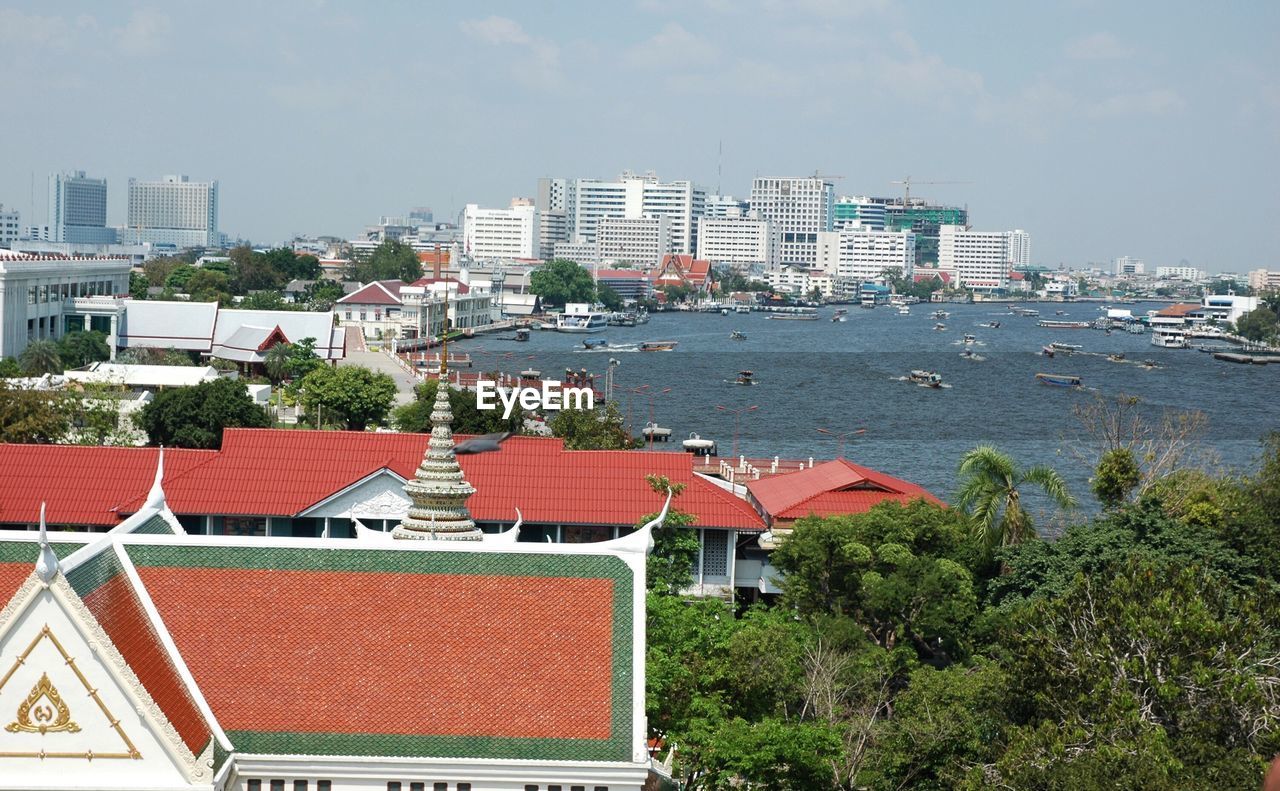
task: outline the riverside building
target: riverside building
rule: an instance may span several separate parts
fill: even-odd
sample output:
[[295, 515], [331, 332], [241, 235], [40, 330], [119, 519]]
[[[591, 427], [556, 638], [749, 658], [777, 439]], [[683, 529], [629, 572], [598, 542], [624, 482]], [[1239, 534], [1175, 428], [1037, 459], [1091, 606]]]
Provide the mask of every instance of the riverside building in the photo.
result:
[[834, 184], [824, 178], [815, 177], [761, 177], [754, 179], [751, 193], [750, 206], [760, 219], [770, 222], [779, 237], [778, 263], [815, 266], [818, 259], [818, 234], [833, 229]]
[[779, 240], [770, 222], [750, 216], [727, 216], [723, 217], [704, 217], [699, 219], [697, 258], [710, 261], [715, 264], [726, 264], [741, 270], [756, 270], [772, 268], [777, 260]]
[[538, 214], [532, 201], [527, 199], [514, 199], [508, 209], [484, 209], [475, 204], [467, 204], [464, 213], [463, 237], [465, 250], [475, 260], [500, 259], [530, 259], [538, 257]]
[[942, 225], [939, 231], [938, 264], [940, 269], [956, 271], [961, 287], [986, 292], [1008, 290], [1011, 273], [1014, 267], [1024, 267], [1030, 264], [1030, 235], [1021, 230], [997, 232], [981, 232], [957, 225]]

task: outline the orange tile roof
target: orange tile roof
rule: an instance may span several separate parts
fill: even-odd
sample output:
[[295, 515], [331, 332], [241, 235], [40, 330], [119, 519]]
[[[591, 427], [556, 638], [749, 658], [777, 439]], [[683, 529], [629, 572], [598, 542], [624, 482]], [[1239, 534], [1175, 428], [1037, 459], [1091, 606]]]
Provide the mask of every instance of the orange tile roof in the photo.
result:
[[1183, 317], [1190, 313], [1201, 309], [1202, 305], [1195, 303], [1175, 303], [1157, 311], [1156, 315], [1163, 317]]
[[748, 484], [749, 495], [767, 515], [771, 523], [775, 520], [794, 520], [811, 514], [822, 516], [865, 512], [880, 502], [888, 500], [904, 502], [920, 497], [941, 504], [936, 497], [920, 486], [861, 466], [844, 459], [838, 459], [799, 471], [752, 481]]

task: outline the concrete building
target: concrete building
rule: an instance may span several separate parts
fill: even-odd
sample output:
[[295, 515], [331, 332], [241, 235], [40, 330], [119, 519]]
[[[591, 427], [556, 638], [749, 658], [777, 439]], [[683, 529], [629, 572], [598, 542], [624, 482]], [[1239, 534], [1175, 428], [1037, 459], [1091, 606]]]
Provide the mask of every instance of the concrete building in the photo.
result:
[[653, 282], [646, 272], [634, 269], [596, 269], [592, 273], [599, 285], [609, 287], [626, 303], [633, 303], [642, 299], [650, 299], [653, 295]]
[[641, 175], [626, 171], [615, 181], [588, 179], [572, 180], [574, 198], [566, 201], [566, 211], [573, 206], [568, 232], [572, 240], [595, 241], [597, 228], [601, 220], [608, 217], [633, 219], [648, 215], [669, 217], [672, 252], [691, 254], [696, 250], [696, 221], [705, 212], [705, 192], [688, 181], [662, 182], [651, 172]]
[[647, 215], [637, 218], [602, 218], [597, 225], [596, 240], [597, 262], [632, 263], [650, 267], [656, 265], [665, 253], [671, 252], [673, 241], [670, 217], [663, 215]]
[[1161, 266], [1156, 268], [1156, 275], [1157, 279], [1173, 279], [1182, 280], [1194, 283], [1204, 279], [1205, 273], [1197, 268], [1189, 266]]
[[557, 242], [554, 246], [551, 258], [556, 259], [573, 261], [582, 265], [593, 265], [599, 261], [596, 242], [581, 242]]
[[576, 207], [576, 187], [575, 180], [562, 178], [539, 178], [535, 202], [539, 223], [539, 258], [549, 259], [553, 256], [555, 243], [572, 241], [572, 230]]
[[779, 268], [765, 272], [763, 278], [775, 292], [792, 294], [804, 298], [811, 296], [815, 290], [823, 297], [833, 296], [834, 278], [820, 269], [813, 269], [792, 265], [784, 265]]
[[127, 227], [119, 230], [121, 242], [174, 244], [177, 248], [222, 246], [223, 238], [218, 229], [218, 182], [194, 182], [184, 175], [168, 175], [158, 181], [129, 180]]
[[732, 196], [711, 194], [706, 197], [703, 217], [714, 219], [744, 217], [748, 214], [750, 207], [749, 201], [736, 198]]
[[857, 225], [869, 230], [885, 230], [887, 221], [887, 210], [885, 205], [865, 196], [839, 196], [833, 207], [833, 227], [837, 230]]
[[823, 241], [834, 237], [835, 247], [834, 252], [826, 250], [826, 245], [821, 245], [819, 267], [839, 279], [850, 280], [858, 283], [876, 280], [886, 271], [892, 271], [908, 278], [913, 277], [915, 269], [916, 242], [914, 234], [909, 231], [892, 231], [863, 229], [856, 226], [820, 235]]
[[17, 210], [5, 210], [3, 204], [0, 204], [0, 248], [8, 248], [21, 236], [20, 216]]
[[715, 264], [727, 264], [739, 269], [757, 270], [772, 268], [777, 260], [779, 241], [771, 223], [767, 221], [740, 216], [704, 217], [699, 219], [697, 258], [710, 261]]
[[131, 261], [121, 258], [68, 258], [60, 256], [31, 256], [6, 250], [0, 252], [0, 356], [18, 356], [33, 340], [44, 339], [56, 340], [72, 329], [93, 329], [114, 338], [116, 326], [115, 314], [98, 316], [89, 309], [96, 300], [128, 293]]
[[539, 248], [538, 235], [539, 228], [537, 212], [532, 201], [524, 199], [514, 199], [508, 209], [484, 209], [475, 204], [467, 204], [464, 212], [463, 235], [464, 250], [475, 260], [504, 259], [529, 259], [538, 257]]
[[1143, 261], [1129, 256], [1122, 256], [1113, 259], [1113, 271], [1116, 276], [1128, 276], [1145, 274], [1145, 265]]
[[817, 176], [797, 178], [761, 177], [754, 179], [751, 193], [750, 206], [760, 219], [769, 221], [779, 237], [778, 262], [783, 263], [797, 263], [809, 266], [816, 265], [818, 254], [818, 233], [833, 230], [834, 183]]
[[1009, 285], [1009, 277], [1013, 267], [1028, 265], [1030, 257], [1030, 236], [1024, 231], [986, 232], [974, 231], [964, 226], [945, 224], [939, 229], [938, 265], [942, 269], [956, 270], [962, 288], [987, 291], [1006, 290]]
[[1280, 271], [1263, 269], [1252, 270], [1248, 274], [1248, 285], [1257, 292], [1280, 289]]
[[105, 179], [87, 178], [84, 170], [66, 173], [57, 173], [50, 176], [48, 194], [48, 241], [57, 242], [95, 244], [110, 244], [116, 241], [116, 229], [106, 228], [107, 184]]

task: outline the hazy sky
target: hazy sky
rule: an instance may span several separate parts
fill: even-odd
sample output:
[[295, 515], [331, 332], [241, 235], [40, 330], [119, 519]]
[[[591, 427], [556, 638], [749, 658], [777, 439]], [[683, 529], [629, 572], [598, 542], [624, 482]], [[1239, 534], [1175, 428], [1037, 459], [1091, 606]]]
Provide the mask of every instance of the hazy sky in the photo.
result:
[[[48, 173], [77, 168], [109, 180], [109, 223], [123, 223], [127, 178], [179, 173], [220, 181], [222, 231], [270, 244], [297, 233], [349, 235], [381, 216], [424, 204], [446, 219], [468, 202], [504, 207], [512, 195], [532, 195], [539, 175], [612, 177], [627, 167], [717, 188], [717, 146], [723, 140], [723, 191], [745, 197], [754, 175], [835, 174], [838, 194], [895, 194], [894, 178], [971, 182], [917, 187], [912, 193], [967, 205], [977, 229], [1027, 229], [1039, 264], [1098, 262], [1126, 253], [1160, 265], [1184, 258], [1214, 272], [1280, 264], [1280, 3], [967, 2], [902, 4], [873, 0], [646, 0], [627, 2], [424, 3], [418, 2], [17, 3], [0, 2], [0, 66], [7, 119], [0, 128], [0, 201], [42, 223]], [[35, 173], [35, 216], [30, 216], [31, 174]]]

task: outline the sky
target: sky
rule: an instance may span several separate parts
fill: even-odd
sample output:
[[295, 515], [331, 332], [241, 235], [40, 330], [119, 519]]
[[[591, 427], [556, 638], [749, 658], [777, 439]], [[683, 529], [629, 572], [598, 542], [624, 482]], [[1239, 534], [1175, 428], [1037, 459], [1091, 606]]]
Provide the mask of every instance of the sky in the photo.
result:
[[1116, 1], [901, 3], [880, 0], [613, 0], [609, 2], [341, 2], [314, 0], [196, 2], [0, 2], [0, 69], [9, 120], [0, 125], [0, 203], [21, 210], [24, 224], [45, 222], [48, 174], [78, 169], [109, 180], [108, 224], [123, 224], [128, 178], [154, 179], [173, 172], [219, 182], [221, 231], [267, 245], [299, 234], [351, 236], [382, 216], [430, 205], [439, 219], [452, 219], [467, 202], [503, 208], [513, 196], [533, 196], [539, 176], [611, 178], [628, 168], [746, 198], [754, 176], [829, 175], [839, 194], [899, 195], [894, 179], [915, 178], [912, 194], [968, 207], [975, 229], [1029, 231], [1035, 263], [1080, 265], [1130, 254], [1156, 267], [1186, 261], [1214, 273], [1280, 265], [1280, 2], [1126, 3]]

